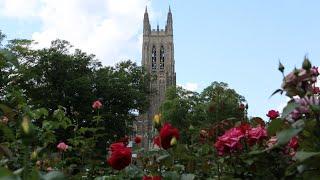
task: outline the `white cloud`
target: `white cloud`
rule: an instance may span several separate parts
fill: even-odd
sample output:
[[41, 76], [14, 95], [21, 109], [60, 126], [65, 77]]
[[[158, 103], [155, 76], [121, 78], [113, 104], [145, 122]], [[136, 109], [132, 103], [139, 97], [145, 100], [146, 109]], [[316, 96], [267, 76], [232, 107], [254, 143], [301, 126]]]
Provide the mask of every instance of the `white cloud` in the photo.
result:
[[37, 0], [1, 0], [0, 3], [0, 14], [6, 16], [18, 18], [29, 18], [36, 15], [36, 12], [39, 5], [39, 1]]
[[[148, 0], [60, 0], [5, 0], [4, 7], [7, 11], [6, 15], [12, 17], [16, 16], [15, 12], [19, 11], [18, 15], [22, 20], [26, 16], [33, 16], [39, 19], [41, 23], [41, 29], [32, 34], [32, 38], [37, 42], [39, 47], [48, 47], [51, 41], [60, 38], [68, 41], [77, 48], [81, 49], [89, 53], [95, 54], [100, 61], [105, 65], [112, 65], [118, 61], [140, 57], [141, 45], [141, 38], [143, 15], [146, 5], [148, 5], [149, 14], [152, 15], [151, 8]], [[26, 7], [29, 9], [24, 12], [20, 10]], [[139, 62], [141, 60], [134, 59]], [[0, 10], [3, 9], [0, 5]]]
[[196, 83], [187, 82], [189, 83], [182, 84], [181, 87], [190, 91], [197, 91], [199, 87], [200, 86]]

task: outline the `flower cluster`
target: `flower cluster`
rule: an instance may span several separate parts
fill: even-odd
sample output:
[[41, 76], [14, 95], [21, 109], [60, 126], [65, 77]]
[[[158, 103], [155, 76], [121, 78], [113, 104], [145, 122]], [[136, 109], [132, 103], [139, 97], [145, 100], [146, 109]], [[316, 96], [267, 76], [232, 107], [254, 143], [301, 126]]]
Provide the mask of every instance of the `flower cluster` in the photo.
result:
[[132, 155], [131, 148], [126, 147], [126, 146], [124, 143], [120, 142], [116, 143], [111, 144], [110, 148], [111, 154], [109, 158], [107, 160], [108, 164], [114, 169], [118, 170], [122, 170], [123, 169], [131, 163], [131, 157]]
[[310, 69], [303, 68], [301, 69], [296, 69], [285, 77], [283, 82], [282, 87], [287, 93], [288, 97], [292, 97], [297, 95], [302, 96], [308, 91], [312, 92], [314, 89], [314, 85], [316, 82], [319, 75], [318, 67], [313, 67]]
[[217, 150], [219, 155], [223, 155], [227, 152], [232, 152], [239, 149], [242, 149], [242, 145], [240, 142], [240, 141], [244, 136], [243, 132], [238, 128], [233, 128], [227, 131], [226, 131], [224, 135], [220, 136], [214, 145]]
[[223, 135], [219, 137], [214, 145], [219, 155], [223, 155], [227, 153], [230, 153], [238, 151], [242, 149], [243, 148], [243, 144], [242, 143], [248, 142], [249, 145], [253, 145], [261, 140], [265, 139], [267, 136], [267, 132], [264, 126], [251, 127], [248, 123], [244, 123], [240, 125], [240, 126], [232, 128], [225, 132]]
[[167, 123], [165, 123], [160, 130], [159, 136], [156, 136], [154, 139], [154, 144], [156, 144], [158, 146], [164, 148], [162, 149], [167, 149], [171, 147], [176, 144], [176, 142], [179, 138], [179, 131], [178, 129], [173, 127], [171, 124]]
[[298, 105], [298, 107], [293, 110], [291, 114], [291, 118], [294, 120], [296, 120], [300, 118], [303, 114], [307, 114], [310, 113], [310, 106], [316, 105], [320, 105], [320, 100], [318, 96], [314, 95], [310, 96], [306, 96], [302, 98], [294, 98], [294, 100]]
[[[294, 137], [290, 139], [290, 140], [286, 146], [284, 150], [285, 155], [286, 154], [289, 154], [290, 156], [294, 156], [299, 146], [298, 138], [299, 137], [295, 136]], [[272, 136], [267, 142], [268, 143], [266, 143], [269, 149], [273, 147], [277, 142], [278, 140], [276, 136]]]

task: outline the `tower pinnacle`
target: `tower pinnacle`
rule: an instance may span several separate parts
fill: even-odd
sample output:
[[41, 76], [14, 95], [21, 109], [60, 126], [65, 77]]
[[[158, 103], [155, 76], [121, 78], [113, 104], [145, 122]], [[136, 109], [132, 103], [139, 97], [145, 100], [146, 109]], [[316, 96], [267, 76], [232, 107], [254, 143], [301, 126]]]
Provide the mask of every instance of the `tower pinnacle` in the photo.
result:
[[143, 34], [145, 35], [150, 33], [151, 32], [151, 28], [150, 24], [147, 10], [147, 6], [146, 6], [144, 15], [143, 28]]
[[168, 35], [173, 35], [173, 22], [172, 17], [171, 8], [169, 5], [169, 9], [167, 17], [166, 32]]

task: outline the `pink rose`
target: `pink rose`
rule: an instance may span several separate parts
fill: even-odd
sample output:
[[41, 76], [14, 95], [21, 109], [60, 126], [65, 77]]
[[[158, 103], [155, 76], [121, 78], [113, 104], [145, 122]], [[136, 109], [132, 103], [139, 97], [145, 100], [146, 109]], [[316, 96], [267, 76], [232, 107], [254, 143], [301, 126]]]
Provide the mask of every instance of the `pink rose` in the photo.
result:
[[272, 148], [277, 142], [278, 141], [276, 136], [272, 136], [267, 142], [266, 145], [269, 147], [267, 148]]
[[279, 118], [279, 114], [280, 115], [278, 111], [272, 110], [270, 110], [266, 116], [270, 118], [272, 120], [277, 118], [278, 116]]
[[219, 155], [224, 155], [225, 153], [229, 153], [234, 151], [242, 149], [242, 146], [240, 142], [241, 140], [245, 135], [242, 130], [242, 129], [235, 127], [237, 128], [231, 128], [230, 130], [226, 131], [224, 135], [220, 136], [214, 145], [214, 146], [217, 150]]
[[92, 107], [94, 109], [100, 109], [102, 107], [102, 103], [98, 100], [97, 100], [93, 102]]
[[62, 142], [58, 144], [57, 147], [60, 151], [66, 151], [68, 149], [68, 145], [63, 142]]
[[248, 132], [248, 136], [249, 144], [252, 145], [261, 140], [266, 138], [267, 136], [267, 131], [264, 126], [258, 126], [255, 128], [251, 128]]

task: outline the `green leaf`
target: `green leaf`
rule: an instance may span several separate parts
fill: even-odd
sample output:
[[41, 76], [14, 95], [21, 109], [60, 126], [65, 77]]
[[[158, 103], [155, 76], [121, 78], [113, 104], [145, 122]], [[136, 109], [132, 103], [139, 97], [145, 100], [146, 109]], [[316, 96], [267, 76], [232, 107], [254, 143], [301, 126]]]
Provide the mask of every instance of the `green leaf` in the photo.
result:
[[0, 177], [3, 177], [1, 179], [4, 177], [8, 176], [12, 176], [13, 175], [8, 169], [1, 167], [0, 168]]
[[37, 119], [41, 118], [42, 117], [47, 117], [48, 115], [48, 111], [44, 108], [38, 108], [40, 109], [36, 109], [34, 112], [34, 118]]
[[173, 171], [167, 171], [169, 172], [164, 172], [163, 175], [164, 179], [167, 180], [175, 180], [179, 179], [179, 174], [177, 172]]
[[320, 154], [320, 152], [310, 152], [298, 151], [295, 156], [296, 159], [301, 162], [309, 158]]
[[23, 172], [24, 168], [21, 168], [16, 170], [12, 173], [14, 174], [17, 175], [19, 175]]
[[194, 180], [195, 179], [195, 175], [193, 174], [182, 174], [181, 179], [182, 180]]
[[267, 129], [268, 133], [268, 135], [272, 135], [279, 131], [283, 128], [284, 122], [282, 119], [276, 119], [272, 120]]
[[157, 158], [156, 161], [159, 162], [169, 157], [171, 155], [168, 154], [164, 154], [166, 155], [162, 155]]
[[315, 112], [315, 113], [319, 113], [320, 111], [320, 106], [318, 105], [310, 105], [311, 110]]
[[284, 145], [288, 143], [291, 139], [291, 138], [295, 136], [301, 131], [302, 131], [302, 128], [291, 128], [283, 130], [277, 134], [277, 141], [278, 139], [277, 145]]
[[142, 172], [144, 171], [136, 166], [132, 165], [131, 165], [125, 168], [125, 172], [130, 178], [131, 179], [135, 179], [133, 178], [139, 177], [141, 178], [142, 177], [144, 172]]
[[43, 179], [46, 180], [61, 180], [65, 179], [63, 174], [61, 172], [57, 171], [54, 171], [50, 172], [43, 176]]
[[3, 136], [4, 137], [8, 140], [10, 141], [14, 141], [15, 140], [15, 136], [11, 128], [9, 128], [9, 127], [2, 124], [0, 124], [0, 133], [2, 130]]
[[282, 118], [286, 118], [292, 111], [298, 107], [299, 107], [299, 105], [293, 101], [291, 101], [291, 103], [290, 101], [284, 109], [283, 110], [281, 118], [282, 116]]

